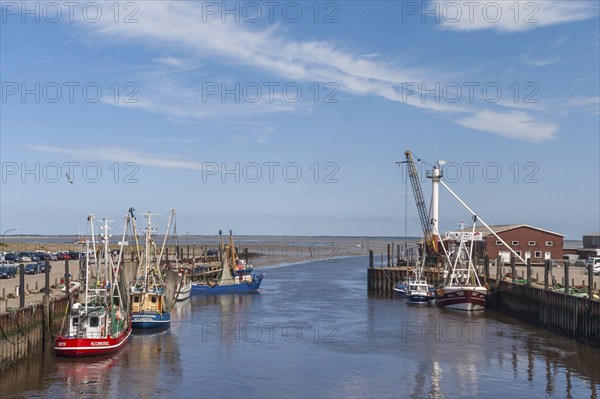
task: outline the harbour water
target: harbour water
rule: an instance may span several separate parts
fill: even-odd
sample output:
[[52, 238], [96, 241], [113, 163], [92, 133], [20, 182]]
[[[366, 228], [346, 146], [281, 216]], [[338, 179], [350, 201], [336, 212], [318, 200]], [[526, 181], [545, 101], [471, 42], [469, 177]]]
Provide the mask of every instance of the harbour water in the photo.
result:
[[375, 398], [412, 397], [454, 398], [459, 397], [556, 397], [597, 398], [600, 394], [600, 350], [569, 340], [490, 311], [473, 314], [430, 307], [412, 307], [403, 300], [368, 296], [366, 285], [367, 257], [354, 257], [261, 269], [267, 273], [260, 293], [242, 295], [194, 296], [188, 301], [176, 305], [170, 330], [157, 333], [133, 335], [124, 349], [116, 355], [93, 359], [60, 359], [47, 352], [0, 373], [1, 397], [77, 398], [164, 397], [280, 398], [367, 397]]

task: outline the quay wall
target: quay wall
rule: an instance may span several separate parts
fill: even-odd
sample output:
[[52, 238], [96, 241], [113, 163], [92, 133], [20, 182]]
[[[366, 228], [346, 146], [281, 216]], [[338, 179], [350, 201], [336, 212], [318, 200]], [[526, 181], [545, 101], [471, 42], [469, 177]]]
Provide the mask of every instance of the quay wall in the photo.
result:
[[500, 281], [496, 288], [495, 280], [490, 280], [491, 285], [495, 287], [488, 295], [487, 308], [494, 310], [506, 315], [574, 339], [596, 347], [600, 347], [600, 301], [569, 295], [562, 293], [504, 281]]
[[8, 312], [0, 314], [0, 370], [5, 368], [23, 359], [41, 352], [52, 342], [52, 337], [58, 333], [68, 304], [68, 297], [45, 300], [44, 303], [33, 304], [29, 306], [12, 310]]

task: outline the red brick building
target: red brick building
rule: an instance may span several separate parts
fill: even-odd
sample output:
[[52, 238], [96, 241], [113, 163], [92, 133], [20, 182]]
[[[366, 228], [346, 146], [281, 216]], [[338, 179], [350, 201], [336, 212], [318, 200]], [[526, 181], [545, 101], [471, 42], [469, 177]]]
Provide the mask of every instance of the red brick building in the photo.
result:
[[[563, 260], [563, 251], [564, 235], [524, 224], [517, 224], [515, 225], [493, 225], [489, 227], [507, 244], [518, 254], [524, 259], [530, 258], [532, 264], [537, 264], [544, 263], [545, 259]], [[483, 242], [476, 243], [475, 252], [480, 259], [487, 255], [490, 260], [496, 259], [498, 255], [502, 256], [504, 263], [510, 263], [511, 252], [491, 233], [484, 226], [476, 227], [476, 231], [483, 233]], [[521, 262], [517, 258], [517, 264]]]

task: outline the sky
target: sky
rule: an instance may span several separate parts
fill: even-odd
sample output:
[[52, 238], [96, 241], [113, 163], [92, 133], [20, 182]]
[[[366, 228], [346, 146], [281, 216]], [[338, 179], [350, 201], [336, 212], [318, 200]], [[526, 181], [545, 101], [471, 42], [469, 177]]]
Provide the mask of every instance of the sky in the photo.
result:
[[[85, 228], [87, 214], [119, 221], [131, 206], [139, 213], [151, 211], [165, 224], [171, 209], [176, 209], [177, 233], [214, 234], [221, 228], [239, 234], [290, 235], [420, 236], [421, 226], [403, 161], [407, 150], [412, 151], [428, 205], [432, 184], [424, 175], [438, 160], [445, 164], [443, 180], [488, 224], [523, 223], [554, 231], [576, 241], [584, 234], [600, 231], [600, 14], [598, 1], [515, 1], [462, 1], [214, 2], [178, 1], [76, 2], [1, 1], [0, 48], [0, 155], [1, 159], [0, 230], [12, 234], [76, 234]], [[459, 222], [470, 220], [470, 215], [444, 188], [440, 188], [440, 231], [456, 230]]]

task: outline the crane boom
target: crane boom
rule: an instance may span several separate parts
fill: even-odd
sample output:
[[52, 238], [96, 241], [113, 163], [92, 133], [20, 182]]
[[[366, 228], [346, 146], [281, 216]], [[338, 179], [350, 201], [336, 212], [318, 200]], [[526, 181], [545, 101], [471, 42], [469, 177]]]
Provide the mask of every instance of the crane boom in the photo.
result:
[[417, 169], [413, 160], [412, 153], [409, 149], [405, 153], [408, 173], [411, 183], [422, 228], [428, 253], [437, 253], [437, 246], [433, 239], [433, 235], [429, 218], [423, 194], [420, 183]]

